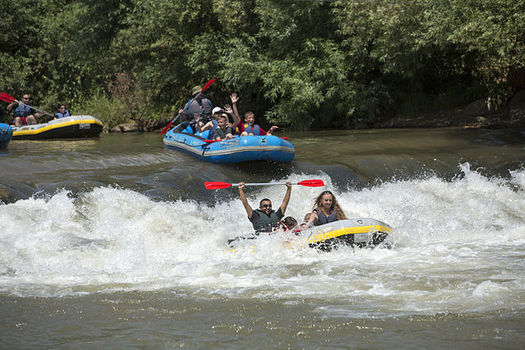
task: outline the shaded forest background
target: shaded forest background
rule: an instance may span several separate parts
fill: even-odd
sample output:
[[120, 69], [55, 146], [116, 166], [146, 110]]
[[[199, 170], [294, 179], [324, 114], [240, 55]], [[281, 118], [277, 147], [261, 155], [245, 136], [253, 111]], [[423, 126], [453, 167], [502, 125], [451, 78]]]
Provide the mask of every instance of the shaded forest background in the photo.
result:
[[[74, 114], [87, 113], [100, 118], [109, 127], [132, 119], [143, 125], [150, 120], [167, 120], [189, 100], [192, 86], [202, 85], [212, 78], [218, 79], [206, 93], [215, 105], [227, 104], [229, 94], [234, 91], [240, 95], [240, 111], [253, 110], [263, 125], [275, 124], [292, 129], [369, 127], [386, 118], [399, 117], [410, 118], [422, 114], [455, 107], [480, 99], [486, 101], [489, 109], [496, 112], [507, 104], [517, 90], [525, 88], [525, 2], [502, 0], [386, 0], [308, 1], [274, 0], [0, 0], [0, 8], [3, 18], [0, 22], [0, 89], [18, 98], [24, 93], [32, 93], [35, 106], [54, 112], [58, 103], [65, 102]], [[11, 116], [2, 106], [0, 113], [1, 120], [10, 121]]]

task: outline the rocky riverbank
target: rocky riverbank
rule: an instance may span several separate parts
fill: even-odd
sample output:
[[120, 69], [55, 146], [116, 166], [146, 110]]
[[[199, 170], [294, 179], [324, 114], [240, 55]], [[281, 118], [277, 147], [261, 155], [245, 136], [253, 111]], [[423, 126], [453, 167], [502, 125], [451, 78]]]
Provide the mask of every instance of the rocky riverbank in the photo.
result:
[[478, 100], [473, 102], [468, 105], [450, 110], [424, 114], [415, 117], [405, 118], [399, 116], [388, 118], [374, 124], [374, 128], [423, 128], [446, 127], [481, 128], [525, 128], [525, 89], [516, 93], [510, 101], [507, 106], [498, 111], [491, 111], [488, 103], [484, 100]]

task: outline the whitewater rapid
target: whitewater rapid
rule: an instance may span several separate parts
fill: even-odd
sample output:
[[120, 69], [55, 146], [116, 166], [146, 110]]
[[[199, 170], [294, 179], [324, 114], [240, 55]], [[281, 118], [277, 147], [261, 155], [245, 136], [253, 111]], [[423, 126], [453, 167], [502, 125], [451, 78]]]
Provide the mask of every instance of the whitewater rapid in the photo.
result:
[[[278, 235], [259, 238], [253, 248], [230, 251], [226, 243], [228, 239], [251, 232], [251, 228], [235, 188], [216, 190], [231, 191], [231, 198], [211, 205], [190, 200], [155, 201], [137, 192], [112, 186], [100, 187], [75, 195], [63, 190], [51, 195], [36, 195], [28, 199], [0, 205], [0, 293], [21, 296], [57, 297], [104, 292], [167, 290], [204, 298], [279, 298], [291, 301], [309, 299], [329, 301], [330, 313], [356, 317], [449, 312], [481, 312], [495, 310], [524, 310], [525, 290], [525, 170], [510, 171], [507, 177], [488, 177], [462, 163], [455, 178], [448, 180], [430, 175], [411, 180], [390, 180], [365, 189], [336, 189], [328, 175], [319, 177], [327, 184], [323, 189], [295, 185], [286, 214], [301, 220], [312, 208], [314, 198], [324, 189], [332, 190], [348, 217], [371, 217], [385, 222], [393, 227], [392, 237], [394, 244], [392, 249], [355, 249], [348, 247], [327, 253], [301, 246], [285, 247]], [[255, 208], [262, 197], [269, 197], [277, 207], [284, 197], [285, 185], [246, 189], [249, 201]], [[307, 174], [293, 174], [284, 180], [299, 181], [313, 177]]]

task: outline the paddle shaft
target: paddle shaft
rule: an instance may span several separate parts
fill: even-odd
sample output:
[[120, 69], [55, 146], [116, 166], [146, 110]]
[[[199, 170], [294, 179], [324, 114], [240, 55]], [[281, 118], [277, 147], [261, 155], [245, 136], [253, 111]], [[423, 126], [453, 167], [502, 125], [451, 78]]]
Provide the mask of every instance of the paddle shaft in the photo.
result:
[[161, 134], [165, 133], [166, 130], [180, 117], [181, 113], [179, 113], [173, 120], [169, 122], [169, 124], [165, 127], [164, 127], [160, 133]]
[[[287, 183], [283, 182], [268, 182], [266, 183], [246, 183], [243, 185], [248, 186], [259, 186], [276, 185], [284, 185]], [[239, 186], [239, 184], [232, 184], [232, 187]], [[299, 183], [291, 183], [291, 185], [296, 185]]]
[[18, 102], [29, 107], [46, 115], [54, 117], [52, 116], [55, 116], [45, 111], [34, 107], [26, 104], [22, 102], [16, 101], [17, 102]]
[[[208, 189], [220, 189], [232, 187], [239, 186], [239, 184], [235, 184], [223, 182], [205, 182], [205, 187]], [[305, 180], [295, 183], [291, 183], [291, 185], [298, 185], [310, 187], [319, 187], [324, 186], [324, 182], [321, 180], [315, 179], [313, 180]], [[269, 183], [246, 183], [245, 186], [255, 186], [276, 185], [282, 185], [287, 183], [285, 182], [273, 182]]]
[[6, 102], [11, 102], [9, 103], [17, 102], [18, 104], [22, 104], [27, 106], [33, 109], [46, 115], [53, 116], [53, 115], [45, 111], [34, 107], [30, 105], [24, 103], [15, 99], [15, 98], [10, 95], [3, 92], [2, 93], [2, 100], [4, 100]]

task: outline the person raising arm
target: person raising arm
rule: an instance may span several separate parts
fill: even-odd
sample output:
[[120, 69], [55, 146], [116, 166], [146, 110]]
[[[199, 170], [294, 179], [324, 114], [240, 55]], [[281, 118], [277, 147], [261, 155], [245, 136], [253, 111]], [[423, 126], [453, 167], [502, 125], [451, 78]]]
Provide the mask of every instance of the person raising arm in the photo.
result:
[[245, 183], [243, 182], [239, 183], [239, 191], [241, 202], [242, 202], [248, 217], [256, 233], [263, 232], [272, 232], [273, 228], [279, 225], [280, 220], [283, 218], [290, 199], [292, 186], [290, 181], [286, 181], [286, 185], [287, 189], [280, 207], [275, 212], [272, 208], [272, 203], [270, 199], [267, 198], [261, 199], [259, 208], [254, 210], [248, 202], [244, 191]]

